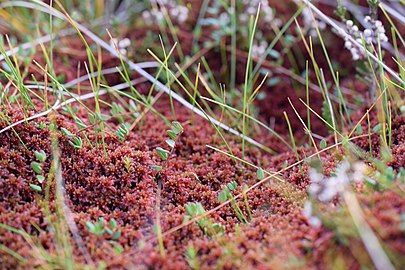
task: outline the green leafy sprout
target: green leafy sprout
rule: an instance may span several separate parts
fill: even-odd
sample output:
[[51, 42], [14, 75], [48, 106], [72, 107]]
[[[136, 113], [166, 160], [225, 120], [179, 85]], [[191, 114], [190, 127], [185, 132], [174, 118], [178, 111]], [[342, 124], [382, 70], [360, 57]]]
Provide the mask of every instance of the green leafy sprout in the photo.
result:
[[117, 228], [117, 223], [115, 219], [114, 218], [110, 219], [109, 223], [110, 227], [104, 225], [104, 218], [100, 217], [97, 222], [93, 223], [89, 221], [86, 222], [86, 226], [91, 233], [97, 236], [101, 236], [105, 233], [111, 237], [111, 240], [118, 240], [121, 235], [121, 230]]
[[[213, 237], [223, 235], [225, 231], [225, 226], [215, 222], [211, 219], [205, 216], [198, 219], [197, 218], [196, 223], [201, 230], [203, 231], [204, 235], [207, 235]], [[204, 214], [206, 212], [204, 208], [201, 203], [197, 202], [199, 203], [188, 203], [186, 206], [186, 211], [187, 215], [185, 217], [183, 221], [183, 223], [188, 221], [191, 219]]]
[[36, 179], [38, 183], [39, 184], [30, 184], [30, 188], [40, 193], [42, 192], [42, 188], [41, 185], [45, 179], [45, 178], [42, 174], [43, 168], [43, 164], [46, 160], [47, 156], [44, 150], [41, 149], [40, 151], [35, 151], [34, 154], [36, 158], [39, 161], [35, 161], [31, 162], [31, 167], [36, 174]]

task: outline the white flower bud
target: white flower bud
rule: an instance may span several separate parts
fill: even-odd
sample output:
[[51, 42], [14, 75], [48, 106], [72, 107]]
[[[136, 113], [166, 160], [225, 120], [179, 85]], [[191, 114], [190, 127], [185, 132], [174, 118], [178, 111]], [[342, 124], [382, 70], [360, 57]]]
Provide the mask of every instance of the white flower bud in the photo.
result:
[[346, 22], [346, 26], [349, 28], [351, 28], [353, 25], [353, 21], [351, 20], [347, 20]]
[[388, 42], [388, 38], [384, 33], [380, 35], [380, 38], [381, 42]]
[[126, 38], [125, 38], [118, 43], [118, 47], [123, 48], [129, 47], [131, 43], [130, 39]]
[[372, 35], [372, 31], [369, 29], [365, 29], [364, 32], [364, 36], [366, 37], [370, 37]]
[[385, 33], [385, 30], [383, 26], [379, 26], [377, 29], [378, 32], [381, 33]]

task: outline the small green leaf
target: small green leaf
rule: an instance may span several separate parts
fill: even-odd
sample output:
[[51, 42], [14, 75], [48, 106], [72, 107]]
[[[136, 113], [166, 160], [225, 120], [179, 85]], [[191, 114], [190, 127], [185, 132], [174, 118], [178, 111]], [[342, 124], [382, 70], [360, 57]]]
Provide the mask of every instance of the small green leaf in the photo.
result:
[[17, 96], [10, 96], [9, 99], [10, 103], [15, 103], [18, 98]]
[[88, 117], [90, 121], [90, 123], [94, 125], [96, 122], [95, 115], [91, 113], [90, 114], [89, 112]]
[[170, 139], [169, 139], [165, 141], [167, 142], [165, 143], [167, 143], [169, 147], [174, 148], [175, 144], [175, 141]]
[[270, 49], [269, 56], [272, 57], [274, 59], [279, 59], [280, 57], [280, 53], [277, 51], [272, 49], [271, 51]]
[[125, 124], [127, 123], [123, 123], [120, 127], [121, 128], [119, 128], [121, 132], [125, 135], [128, 135], [129, 134], [129, 130], [127, 125]]
[[272, 78], [267, 81], [267, 85], [271, 87], [277, 85], [279, 82], [280, 84], [281, 79], [278, 77], [274, 77]]
[[169, 151], [164, 149], [160, 147], [157, 147], [156, 150], [158, 154], [162, 160], [167, 160], [167, 159], [169, 155]]
[[82, 139], [80, 137], [75, 137], [73, 140], [73, 142], [71, 141], [68, 142], [75, 148], [81, 148], [82, 146]]
[[65, 74], [61, 73], [63, 74], [58, 75], [56, 78], [57, 81], [61, 84], [65, 83], [66, 78]]
[[87, 125], [84, 124], [81, 119], [80, 119], [76, 117], [74, 117], [75, 122], [77, 126], [79, 129], [83, 129], [87, 128]]
[[185, 208], [187, 214], [191, 216], [193, 215], [193, 205], [192, 203], [188, 203]]
[[118, 254], [122, 254], [124, 250], [122, 246], [118, 243], [113, 241], [110, 241], [110, 242], [114, 247], [114, 251]]
[[360, 135], [363, 133], [361, 125], [359, 125], [361, 124], [357, 125], [356, 129], [356, 133]]
[[129, 134], [129, 132], [128, 128], [129, 124], [127, 126], [127, 123], [123, 123], [118, 129], [116, 132], [116, 135], [119, 137], [120, 141], [123, 141], [125, 137], [125, 136]]
[[172, 130], [177, 136], [182, 130], [183, 132], [183, 128], [179, 122], [175, 121], [173, 121], [171, 127]]
[[45, 179], [46, 178], [42, 175], [37, 175], [36, 177], [38, 182], [42, 184]]
[[162, 170], [162, 166], [154, 165], [152, 165], [151, 168], [153, 170], [155, 170], [159, 172]]
[[112, 235], [112, 230], [110, 228], [106, 227], [105, 230], [106, 231], [108, 235]]
[[38, 129], [42, 129], [46, 128], [46, 124], [42, 122], [41, 122], [38, 127], [40, 128]]
[[195, 214], [196, 216], [201, 214], [205, 213], [205, 210], [201, 203], [199, 203], [199, 202], [195, 204]]
[[323, 149], [327, 147], [327, 144], [325, 140], [323, 138], [320, 142], [320, 148]]
[[229, 191], [226, 187], [225, 189], [218, 193], [218, 200], [219, 202], [223, 202], [227, 201], [229, 193]]
[[377, 125], [373, 127], [373, 132], [378, 133], [381, 129], [381, 125], [379, 122]]
[[56, 125], [54, 123], [50, 123], [48, 128], [49, 128], [50, 131], [54, 131], [56, 129]]
[[237, 184], [236, 181], [231, 181], [233, 182], [228, 183], [228, 185], [227, 185], [230, 191], [231, 190], [232, 191], [236, 189]]
[[175, 140], [177, 136], [178, 135], [171, 130], [167, 130], [167, 132], [169, 136], [172, 140]]
[[70, 132], [70, 131], [63, 127], [61, 127], [61, 129], [60, 129], [62, 134], [69, 138], [73, 138], [75, 135]]
[[71, 107], [69, 104], [65, 107], [61, 107], [63, 108], [61, 109], [64, 113], [68, 114], [71, 109]]
[[97, 114], [97, 119], [101, 121], [107, 121], [110, 117], [108, 114], [104, 114], [100, 113], [102, 114]]
[[117, 240], [121, 235], [121, 230], [117, 230], [113, 235], [111, 239], [113, 240]]
[[264, 170], [261, 168], [259, 168], [256, 173], [258, 180], [260, 180], [264, 178]]
[[95, 229], [96, 229], [93, 223], [89, 221], [86, 222], [86, 227], [88, 228], [91, 233], [95, 233]]
[[97, 223], [97, 227], [101, 229], [103, 227], [104, 219], [103, 217], [99, 217], [99, 219]]
[[42, 150], [38, 151], [40, 152], [36, 151], [34, 152], [35, 156], [37, 159], [38, 160], [42, 162], [44, 162], [45, 161], [47, 156], [46, 157], [46, 153]]
[[113, 218], [111, 219], [110, 220], [110, 225], [112, 229], [115, 229], [117, 227], [117, 223], [115, 219]]
[[124, 122], [124, 117], [122, 115], [126, 112], [122, 105], [118, 104], [115, 102], [113, 102], [112, 105], [111, 111], [111, 115], [117, 118], [120, 122]]
[[212, 226], [212, 228], [215, 234], [219, 236], [220, 236], [224, 233], [225, 229], [226, 228], [222, 225], [218, 223], [214, 223]]
[[182, 222], [182, 224], [186, 223], [187, 222], [192, 218], [190, 217], [192, 216], [188, 215], [186, 216], [185, 216]]
[[40, 174], [42, 171], [42, 164], [34, 161], [31, 163], [31, 167], [34, 171], [35, 172], [38, 174]]
[[42, 188], [39, 186], [34, 184], [30, 184], [30, 188], [40, 193], [42, 192]]

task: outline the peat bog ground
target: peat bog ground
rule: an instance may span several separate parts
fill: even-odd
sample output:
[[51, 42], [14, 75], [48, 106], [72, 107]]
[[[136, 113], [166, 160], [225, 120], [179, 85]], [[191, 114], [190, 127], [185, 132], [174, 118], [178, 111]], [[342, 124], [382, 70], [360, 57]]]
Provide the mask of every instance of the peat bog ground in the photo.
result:
[[405, 76], [404, 63], [405, 5], [386, 1], [292, 1], [199, 0], [181, 1], [0, 1], [0, 30], [2, 34], [0, 64], [0, 269], [403, 269], [405, 265]]

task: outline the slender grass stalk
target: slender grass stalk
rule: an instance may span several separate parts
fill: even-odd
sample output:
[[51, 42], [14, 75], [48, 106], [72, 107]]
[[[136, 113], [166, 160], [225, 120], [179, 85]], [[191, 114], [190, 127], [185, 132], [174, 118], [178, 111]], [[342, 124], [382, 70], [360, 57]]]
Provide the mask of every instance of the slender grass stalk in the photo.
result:
[[[320, 69], [320, 73], [322, 82], [324, 87], [326, 100], [328, 105], [330, 114], [331, 114], [331, 118], [333, 129], [333, 130], [337, 130], [337, 127], [335, 117], [334, 109], [330, 100], [328, 91], [325, 78], [322, 69]], [[335, 143], [337, 143], [337, 135], [335, 131], [334, 134]]]
[[0, 251], [1, 251], [10, 255], [18, 260], [22, 265], [25, 264], [26, 260], [26, 259], [13, 250], [2, 244], [0, 244]]
[[[170, 83], [170, 77], [167, 71], [169, 69], [168, 65], [168, 61], [165, 61], [164, 64], [165, 64], [166, 76], [167, 83], [166, 84], [169, 90], [169, 95], [171, 110], [172, 114], [172, 118], [173, 117], [175, 121], [176, 119], [176, 115], [174, 106], [173, 101], [172, 94], [171, 96], [172, 91]], [[160, 35], [159, 36], [159, 37], [161, 44], [164, 57], [164, 59], [168, 59], [163, 41]]]
[[[199, 78], [200, 70], [200, 66], [201, 66], [199, 62], [198, 65], [196, 75], [194, 86], [194, 88], [193, 99], [196, 100], [198, 90]], [[192, 111], [191, 120], [192, 125], [194, 122], [194, 111]], [[195, 102], [193, 100], [192, 105], [195, 106]]]
[[163, 239], [161, 224], [161, 220], [160, 211], [161, 213], [160, 207], [160, 203], [162, 187], [162, 182], [160, 181], [158, 181], [158, 188], [156, 200], [156, 232], [158, 240], [158, 244], [161, 257], [165, 257], [165, 250], [164, 246]]
[[[347, 106], [347, 102], [343, 96], [342, 92], [340, 87], [336, 87], [337, 91], [338, 100], [339, 108], [339, 113], [341, 117], [341, 122], [342, 130], [345, 130], [345, 119], [348, 121], [350, 126], [352, 126], [352, 122], [351, 120], [350, 113]], [[339, 72], [337, 71], [336, 73], [337, 83], [340, 84], [339, 77]]]
[[210, 2], [210, 0], [204, 0], [199, 11], [199, 13], [197, 21], [193, 31], [193, 35], [192, 48], [194, 55], [199, 49], [198, 42], [201, 36], [202, 30], [202, 20], [203, 20], [205, 15], [207, 12], [208, 6]]
[[[306, 66], [305, 77], [306, 85], [305, 83], [306, 93], [306, 102], [308, 106], [307, 109], [307, 128], [310, 133], [311, 131], [311, 126], [310, 111], [308, 107], [310, 107], [310, 103], [309, 88], [309, 73], [308, 64], [308, 60], [306, 60]], [[310, 145], [311, 147], [312, 142], [310, 139]]]
[[371, 124], [370, 119], [369, 112], [367, 109], [367, 120], [368, 126], [367, 124], [368, 130], [368, 135], [369, 149], [370, 155], [373, 156], [373, 154], [372, 147], [373, 147], [371, 135], [372, 134], [371, 131]]
[[268, 76], [268, 73], [266, 73], [264, 77], [260, 83], [252, 93], [249, 97], [248, 100], [248, 102], [249, 104], [253, 102], [259, 91], [265, 82]]
[[231, 0], [231, 25], [232, 29], [231, 34], [231, 60], [230, 81], [230, 91], [234, 91], [235, 87], [236, 77], [236, 67], [237, 63], [236, 60], [236, 53], [237, 31], [236, 12], [237, 12], [236, 8], [236, 4], [235, 0]]
[[[297, 149], [297, 147], [295, 141], [294, 135], [292, 129], [291, 124], [288, 117], [287, 113], [284, 111], [283, 113], [287, 123], [290, 136], [291, 141], [294, 149], [294, 153], [295, 153], [297, 161], [301, 160], [300, 159]], [[304, 173], [300, 164], [300, 170], [303, 177], [304, 175]]]
[[209, 79], [211, 86], [214, 87], [214, 90], [218, 90], [218, 83], [216, 81], [212, 71], [205, 57], [202, 57], [201, 60], [204, 68]]
[[249, 81], [252, 61], [252, 51], [254, 38], [258, 20], [260, 12], [260, 3], [255, 18], [253, 22], [253, 17], [250, 18], [249, 35], [249, 50], [248, 57], [245, 70], [245, 80], [243, 94], [243, 105], [242, 126], [242, 158], [245, 154], [245, 138], [247, 131], [248, 125], [246, 122], [246, 116], [244, 116], [249, 114], [249, 110], [248, 97], [251, 92], [252, 85]]
[[[292, 103], [289, 97], [288, 100], [296, 115], [297, 116], [304, 127], [304, 129], [307, 133], [310, 139], [310, 143], [313, 144], [314, 147], [316, 152], [319, 152], [318, 148], [312, 135], [312, 133], [310, 129], [305, 124], [305, 123], [301, 117]], [[318, 159], [321, 160], [320, 154], [319, 156], [318, 154]]]
[[[175, 43], [180, 44], [180, 42], [179, 40], [176, 31], [177, 33], [176, 27], [174, 26], [172, 21], [169, 15], [168, 14], [167, 9], [163, 5], [159, 7], [163, 13], [165, 20], [169, 28], [170, 33]], [[178, 53], [181, 62], [182, 61], [184, 60], [184, 54], [181, 45], [175, 47]], [[164, 25], [160, 25], [161, 31], [162, 32], [163, 32], [166, 37], [167, 41], [170, 41], [165, 33], [165, 30]]]
[[242, 189], [242, 194], [244, 199], [245, 205], [246, 208], [248, 213], [249, 219], [250, 220], [254, 219], [253, 218], [250, 208], [246, 193], [245, 192], [245, 187], [247, 186], [243, 186]]
[[[269, 127], [265, 124], [261, 122], [252, 116], [245, 114], [246, 117], [267, 130], [272, 134], [275, 136], [285, 145], [291, 150], [293, 150], [293, 147], [282, 137], [275, 131]], [[204, 100], [206, 100], [208, 101], [226, 108], [227, 109], [238, 113], [239, 114], [243, 115], [244, 113], [241, 111], [237, 109], [222, 102], [220, 102], [204, 97], [200, 97]]]
[[52, 72], [53, 70], [53, 16], [52, 12], [53, 4], [53, 0], [50, 0], [49, 9], [49, 33], [50, 37], [49, 46], [49, 67]]

